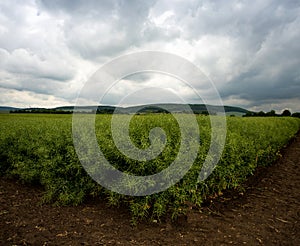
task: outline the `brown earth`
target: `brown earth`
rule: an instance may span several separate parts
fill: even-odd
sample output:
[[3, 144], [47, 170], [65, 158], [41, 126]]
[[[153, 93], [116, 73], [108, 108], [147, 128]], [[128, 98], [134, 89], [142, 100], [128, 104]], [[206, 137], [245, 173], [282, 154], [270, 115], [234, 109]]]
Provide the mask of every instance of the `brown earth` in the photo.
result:
[[38, 187], [23, 185], [17, 181], [0, 178], [0, 245], [225, 245], [229, 244], [242, 245], [300, 245], [300, 133], [288, 147], [283, 150], [281, 159], [268, 168], [260, 168], [245, 184], [246, 192], [239, 194], [233, 191], [228, 192], [221, 197], [208, 201], [205, 207], [200, 210], [191, 209], [186, 217], [182, 217], [176, 222], [141, 222], [135, 227], [130, 226], [130, 213], [124, 208], [119, 209], [107, 207], [103, 201], [91, 201], [76, 207], [55, 207], [51, 205], [40, 205], [42, 190]]

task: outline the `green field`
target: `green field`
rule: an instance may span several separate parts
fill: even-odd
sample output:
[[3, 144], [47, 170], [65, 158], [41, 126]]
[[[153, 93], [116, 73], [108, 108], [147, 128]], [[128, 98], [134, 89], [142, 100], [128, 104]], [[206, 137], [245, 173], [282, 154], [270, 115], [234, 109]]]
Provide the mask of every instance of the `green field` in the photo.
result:
[[[217, 167], [205, 182], [197, 182], [198, 175], [210, 145], [210, 122], [208, 116], [196, 116], [199, 126], [201, 142], [196, 160], [192, 168], [177, 184], [162, 192], [148, 196], [136, 197], [121, 195], [103, 188], [90, 178], [81, 165], [75, 152], [72, 137], [72, 115], [26, 114], [0, 114], [0, 175], [17, 178], [27, 183], [41, 184], [46, 190], [42, 201], [55, 203], [63, 205], [80, 203], [90, 196], [103, 198], [112, 206], [127, 206], [132, 214], [133, 222], [140, 218], [159, 219], [163, 214], [175, 218], [186, 211], [189, 203], [199, 207], [206, 198], [220, 193], [225, 189], [242, 189], [241, 184], [247, 177], [253, 173], [256, 167], [270, 165], [275, 159], [280, 157], [279, 151], [293, 137], [300, 127], [300, 120], [292, 117], [261, 118], [257, 117], [250, 118], [232, 117], [227, 117], [227, 136], [224, 151]], [[112, 138], [110, 128], [111, 115], [96, 115], [96, 134], [100, 148], [112, 165], [118, 169], [127, 173], [138, 175], [148, 175], [156, 173], [164, 169], [175, 159], [179, 148], [180, 136], [178, 125], [174, 117], [169, 114], [135, 115], [130, 124], [130, 137], [136, 147], [144, 149], [150, 146], [148, 136], [150, 130], [154, 127], [162, 127], [167, 135], [167, 144], [163, 151], [156, 159], [148, 161], [135, 161], [123, 155], [116, 147]], [[130, 117], [126, 115], [120, 115], [120, 121], [124, 117]]]

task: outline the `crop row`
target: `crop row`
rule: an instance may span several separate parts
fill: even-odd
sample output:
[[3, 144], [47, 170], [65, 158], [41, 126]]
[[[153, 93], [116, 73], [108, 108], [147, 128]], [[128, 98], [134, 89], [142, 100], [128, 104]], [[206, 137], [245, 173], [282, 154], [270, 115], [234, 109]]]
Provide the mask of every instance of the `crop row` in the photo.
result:
[[[74, 148], [72, 136], [72, 117], [68, 115], [16, 115], [11, 114], [7, 115], [0, 115], [0, 175], [16, 177], [24, 182], [40, 184], [45, 188], [43, 201], [65, 205], [82, 203], [88, 196], [99, 197], [108, 201], [111, 206], [127, 206], [132, 213], [133, 223], [142, 218], [159, 219], [166, 214], [174, 218], [186, 212], [190, 203], [199, 207], [206, 198], [220, 193], [225, 189], [242, 189], [241, 185], [254, 171], [257, 166], [263, 166], [271, 164], [276, 158], [280, 157], [279, 151], [299, 129], [300, 125], [299, 119], [286, 117], [278, 118], [250, 118], [228, 117], [226, 142], [222, 156], [217, 166], [211, 175], [203, 183], [197, 180], [200, 171], [210, 146], [210, 135], [211, 131], [209, 117], [203, 116], [197, 116], [200, 133], [200, 144], [197, 157], [192, 167], [180, 181], [165, 191], [151, 195], [134, 197], [119, 194], [102, 187], [90, 177], [80, 163]], [[137, 148], [146, 149], [150, 146], [149, 135], [150, 130], [155, 127], [162, 127], [167, 135], [166, 145], [162, 153], [152, 160], [138, 161], [127, 157], [118, 150], [114, 143], [111, 132], [111, 115], [97, 115], [95, 129], [99, 146], [108, 161], [117, 169], [130, 174], [139, 175], [149, 175], [157, 173], [169, 166], [176, 157], [180, 146], [180, 130], [176, 121], [172, 115], [166, 114], [155, 114], [134, 116], [130, 124], [130, 138]], [[122, 115], [120, 120], [128, 115]]]

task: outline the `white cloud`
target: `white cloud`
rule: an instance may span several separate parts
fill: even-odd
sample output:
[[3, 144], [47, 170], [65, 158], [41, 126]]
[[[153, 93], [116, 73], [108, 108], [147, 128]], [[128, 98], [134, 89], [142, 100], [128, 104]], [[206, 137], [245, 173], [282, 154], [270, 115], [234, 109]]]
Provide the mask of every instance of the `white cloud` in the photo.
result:
[[[47, 59], [43, 57], [39, 57], [38, 55], [25, 49], [21, 48], [12, 51], [12, 53], [7, 52], [6, 50], [0, 49], [0, 55], [1, 59], [0, 63], [2, 68], [3, 69], [10, 73], [15, 74], [31, 75], [34, 78], [50, 78], [57, 81], [67, 81], [73, 78], [74, 72], [74, 68], [69, 64], [65, 61], [61, 61], [59, 58], [52, 55], [47, 57]], [[60, 64], [60, 66], [53, 66], [53, 64]]]
[[[162, 27], [166, 26], [167, 27], [171, 25], [169, 23], [168, 25], [168, 20], [175, 15], [173, 11], [169, 10], [167, 11], [166, 11], [162, 14], [158, 16], [154, 17], [151, 18], [151, 13], [150, 16], [150, 21], [152, 21], [156, 26], [160, 26]], [[171, 23], [174, 24], [176, 23]]]
[[[19, 108], [40, 107], [50, 107], [67, 106], [72, 104], [73, 103], [62, 98], [57, 97], [53, 95], [48, 95], [36, 93], [28, 91], [21, 91], [10, 89], [0, 88], [0, 95], [1, 93], [0, 101], [0, 105], [8, 106], [21, 107]], [[9, 102], [11, 103], [6, 103]]]

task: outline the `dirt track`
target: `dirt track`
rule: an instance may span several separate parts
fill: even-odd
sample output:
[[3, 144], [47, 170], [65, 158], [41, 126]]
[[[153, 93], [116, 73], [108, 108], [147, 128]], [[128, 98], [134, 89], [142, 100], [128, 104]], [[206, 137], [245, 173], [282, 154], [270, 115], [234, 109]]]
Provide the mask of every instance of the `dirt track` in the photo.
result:
[[0, 182], [0, 245], [135, 245], [223, 245], [232, 244], [239, 245], [243, 244], [252, 245], [300, 245], [300, 133], [287, 149], [283, 150], [283, 157], [271, 167], [259, 170], [249, 181], [244, 194], [237, 194], [233, 192], [229, 192], [222, 197], [211, 201], [201, 211], [191, 210], [186, 218], [179, 219], [176, 223], [164, 222], [160, 224], [142, 222], [136, 227], [130, 227], [130, 213], [124, 209], [108, 208], [103, 202], [95, 201], [76, 207], [54, 207], [50, 205], [38, 205], [43, 192], [39, 188], [25, 185], [1, 177]]

